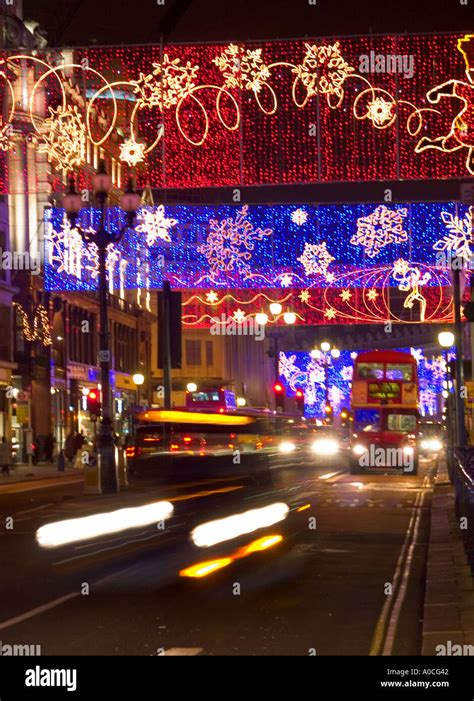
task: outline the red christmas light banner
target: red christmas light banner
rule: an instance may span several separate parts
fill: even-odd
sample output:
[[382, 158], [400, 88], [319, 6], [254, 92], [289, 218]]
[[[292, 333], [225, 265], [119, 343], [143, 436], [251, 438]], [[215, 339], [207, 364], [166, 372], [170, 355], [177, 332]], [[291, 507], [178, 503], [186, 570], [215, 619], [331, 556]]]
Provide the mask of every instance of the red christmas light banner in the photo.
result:
[[118, 185], [124, 182], [129, 170], [136, 172], [139, 185], [168, 188], [293, 183], [465, 177], [474, 174], [474, 77], [474, 35], [407, 35], [224, 44], [164, 45], [160, 47], [126, 47], [46, 52], [42, 55], [2, 54], [0, 61], [0, 94], [3, 115], [0, 126], [0, 187], [8, 192], [8, 163], [23, 138], [37, 143], [56, 171], [85, 171], [104, 156]]

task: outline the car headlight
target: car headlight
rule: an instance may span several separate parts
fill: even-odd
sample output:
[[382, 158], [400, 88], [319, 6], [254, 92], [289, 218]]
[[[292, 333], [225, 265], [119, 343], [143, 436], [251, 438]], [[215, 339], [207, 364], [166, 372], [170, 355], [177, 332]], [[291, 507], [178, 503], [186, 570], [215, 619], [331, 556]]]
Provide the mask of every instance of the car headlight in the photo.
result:
[[319, 439], [314, 441], [312, 445], [312, 451], [317, 454], [324, 455], [334, 455], [338, 451], [339, 447], [338, 442], [332, 439]]
[[435, 451], [438, 451], [442, 449], [442, 445], [441, 441], [437, 439], [433, 439], [431, 442], [431, 449]]
[[295, 444], [289, 441], [283, 441], [279, 446], [279, 448], [280, 452], [285, 453], [290, 453], [294, 451], [296, 447]]
[[421, 448], [425, 450], [431, 449], [430, 448], [431, 446], [430, 441], [426, 440], [423, 440], [421, 443]]
[[353, 446], [353, 449], [352, 449], [355, 454], [360, 456], [366, 452], [366, 447], [360, 444], [357, 444]]

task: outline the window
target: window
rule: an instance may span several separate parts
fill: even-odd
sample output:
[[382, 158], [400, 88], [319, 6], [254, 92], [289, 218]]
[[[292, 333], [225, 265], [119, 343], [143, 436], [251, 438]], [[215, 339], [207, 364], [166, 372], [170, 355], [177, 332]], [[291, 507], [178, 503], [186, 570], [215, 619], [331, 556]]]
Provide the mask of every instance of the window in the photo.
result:
[[394, 364], [388, 363], [386, 367], [386, 377], [388, 380], [392, 380], [413, 381], [413, 366], [410, 364]]
[[356, 409], [354, 413], [354, 430], [357, 432], [378, 432], [381, 430], [380, 415], [380, 411], [372, 409]]
[[206, 341], [206, 366], [212, 366], [213, 364], [213, 342], [211, 341]]
[[201, 340], [186, 340], [185, 348], [186, 350], [186, 364], [191, 365], [197, 366], [201, 365]]
[[416, 416], [411, 414], [389, 414], [387, 417], [387, 427], [389, 431], [407, 433], [414, 433], [416, 429]]
[[384, 373], [383, 363], [359, 363], [357, 373], [358, 371], [358, 378], [363, 379], [383, 379]]

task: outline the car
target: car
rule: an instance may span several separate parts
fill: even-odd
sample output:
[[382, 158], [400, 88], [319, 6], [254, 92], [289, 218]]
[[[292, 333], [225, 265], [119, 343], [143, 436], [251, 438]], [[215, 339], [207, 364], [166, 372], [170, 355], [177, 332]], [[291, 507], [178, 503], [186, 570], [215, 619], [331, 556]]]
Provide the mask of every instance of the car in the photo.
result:
[[419, 438], [418, 436], [419, 451], [420, 455], [427, 457], [437, 457], [444, 448], [445, 442], [445, 430], [442, 424], [437, 422], [430, 422], [426, 421], [419, 424]]
[[311, 462], [319, 464], [332, 464], [337, 463], [344, 459], [348, 449], [348, 445], [347, 441], [339, 431], [333, 426], [318, 426], [313, 428], [308, 439], [308, 451], [311, 457]]

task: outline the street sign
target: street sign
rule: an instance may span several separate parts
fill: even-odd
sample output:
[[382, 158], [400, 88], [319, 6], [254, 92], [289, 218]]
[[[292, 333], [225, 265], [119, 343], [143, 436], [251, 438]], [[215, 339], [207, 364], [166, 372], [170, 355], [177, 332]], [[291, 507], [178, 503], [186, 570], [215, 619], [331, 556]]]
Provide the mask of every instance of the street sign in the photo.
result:
[[102, 363], [110, 362], [111, 356], [110, 351], [108, 350], [100, 350], [99, 353], [99, 362]]
[[28, 402], [29, 398], [29, 392], [25, 391], [18, 391], [16, 398], [17, 402]]

